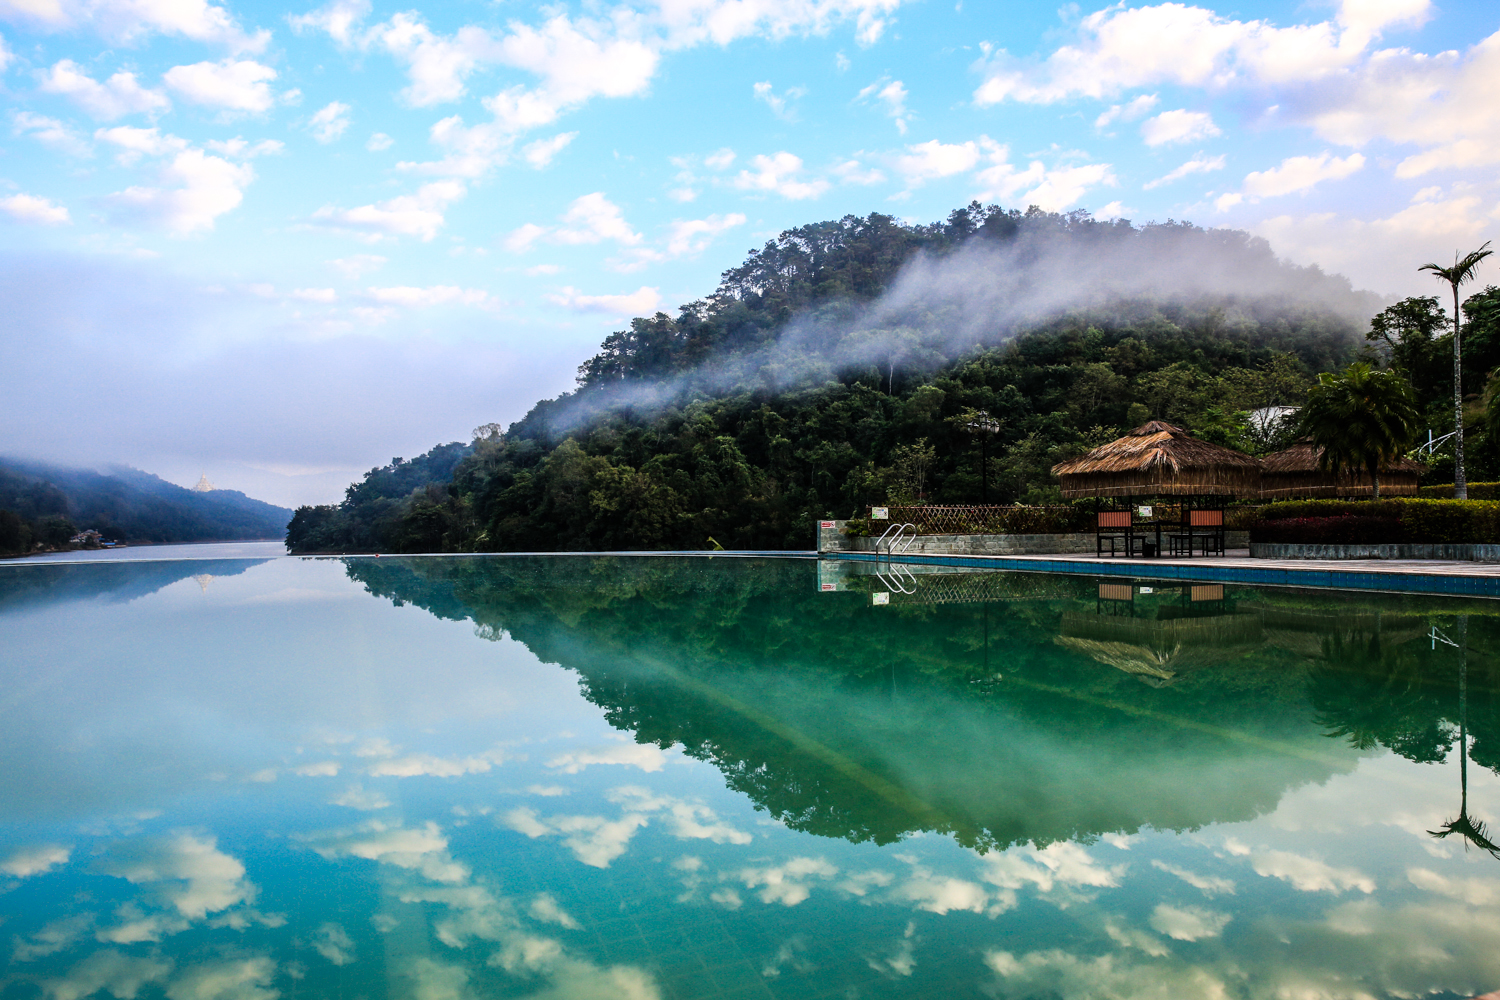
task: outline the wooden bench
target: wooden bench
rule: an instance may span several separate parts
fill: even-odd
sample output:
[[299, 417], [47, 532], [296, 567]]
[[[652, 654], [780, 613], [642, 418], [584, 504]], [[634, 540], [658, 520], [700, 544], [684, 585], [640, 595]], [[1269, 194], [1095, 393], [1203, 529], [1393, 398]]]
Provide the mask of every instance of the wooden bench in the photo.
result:
[[1116, 555], [1116, 542], [1122, 542], [1127, 558], [1132, 554], [1133, 516], [1131, 510], [1123, 511], [1102, 511], [1097, 514], [1096, 537], [1096, 557], [1102, 557], [1102, 550], [1106, 541], [1109, 543], [1112, 557]]
[[1195, 547], [1201, 543], [1202, 552], [1206, 557], [1211, 552], [1226, 556], [1226, 537], [1224, 509], [1189, 509], [1184, 512], [1184, 522], [1179, 530], [1169, 535], [1168, 541], [1172, 555], [1185, 555], [1191, 558]]

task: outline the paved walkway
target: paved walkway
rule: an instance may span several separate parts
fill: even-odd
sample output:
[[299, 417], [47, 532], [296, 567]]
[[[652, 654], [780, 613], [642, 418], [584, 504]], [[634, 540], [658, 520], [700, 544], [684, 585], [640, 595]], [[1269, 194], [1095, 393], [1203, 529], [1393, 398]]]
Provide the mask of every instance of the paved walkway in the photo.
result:
[[[1238, 549], [1222, 557], [1168, 558], [1101, 558], [1088, 554], [990, 556], [972, 555], [908, 555], [897, 557], [897, 563], [970, 569], [1046, 572], [1145, 579], [1205, 581], [1356, 590], [1459, 595], [1500, 599], [1500, 564], [1406, 560], [1285, 560], [1251, 559], [1247, 549]], [[888, 561], [871, 553], [836, 553], [823, 556], [861, 562]]]

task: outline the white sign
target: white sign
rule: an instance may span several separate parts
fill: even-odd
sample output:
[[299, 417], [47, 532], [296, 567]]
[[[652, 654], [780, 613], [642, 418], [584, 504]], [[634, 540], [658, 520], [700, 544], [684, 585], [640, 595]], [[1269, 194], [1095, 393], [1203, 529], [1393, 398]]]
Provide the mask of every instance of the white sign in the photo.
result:
[[885, 507], [872, 507], [871, 520], [885, 520], [889, 519], [889, 508]]
[[1154, 593], [1154, 589], [1150, 587], [1143, 586], [1139, 588], [1139, 593], [1145, 595]]
[[1139, 516], [1148, 518], [1153, 516], [1153, 506], [1141, 506], [1137, 508]]
[[890, 596], [888, 592], [877, 592], [872, 595], [872, 605], [879, 606], [888, 605]]

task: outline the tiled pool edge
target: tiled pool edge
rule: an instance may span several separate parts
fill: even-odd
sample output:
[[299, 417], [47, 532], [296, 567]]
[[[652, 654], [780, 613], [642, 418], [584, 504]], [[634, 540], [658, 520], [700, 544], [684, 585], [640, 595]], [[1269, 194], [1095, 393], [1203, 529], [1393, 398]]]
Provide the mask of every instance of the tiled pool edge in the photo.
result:
[[[1099, 560], [1051, 559], [1035, 557], [921, 555], [913, 554], [896, 558], [894, 562], [998, 571], [1042, 572], [1084, 576], [1110, 576], [1140, 579], [1192, 581], [1448, 595], [1500, 599], [1500, 574], [1435, 574], [1395, 570], [1376, 572], [1346, 570], [1212, 565], [1153, 564]], [[822, 558], [858, 562], [891, 562], [889, 558], [871, 553], [843, 552], [822, 554]]]

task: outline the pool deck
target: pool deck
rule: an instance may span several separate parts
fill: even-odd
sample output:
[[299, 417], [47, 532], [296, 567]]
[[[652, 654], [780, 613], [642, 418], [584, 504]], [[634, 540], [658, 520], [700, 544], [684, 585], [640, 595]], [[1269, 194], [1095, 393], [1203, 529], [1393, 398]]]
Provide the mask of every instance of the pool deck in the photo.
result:
[[[1500, 599], [1500, 565], [1468, 562], [1408, 560], [1288, 560], [1252, 559], [1244, 548], [1219, 556], [1187, 558], [1101, 558], [1085, 554], [991, 556], [973, 555], [897, 555], [895, 563], [996, 571], [1046, 572], [1100, 577], [1111, 576], [1138, 579], [1195, 581], [1406, 593], [1440, 594]], [[822, 557], [861, 562], [890, 562], [888, 558], [870, 553], [843, 552]]]

